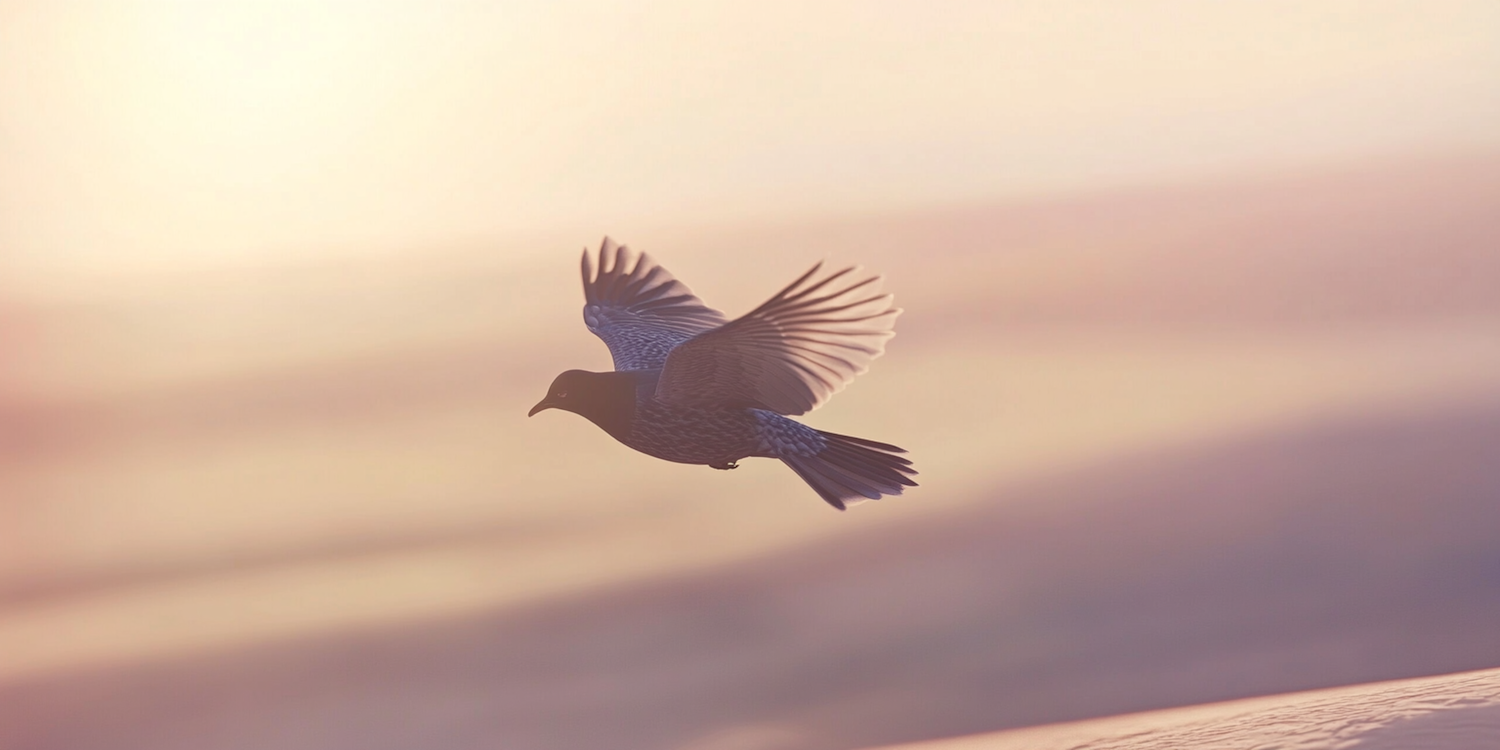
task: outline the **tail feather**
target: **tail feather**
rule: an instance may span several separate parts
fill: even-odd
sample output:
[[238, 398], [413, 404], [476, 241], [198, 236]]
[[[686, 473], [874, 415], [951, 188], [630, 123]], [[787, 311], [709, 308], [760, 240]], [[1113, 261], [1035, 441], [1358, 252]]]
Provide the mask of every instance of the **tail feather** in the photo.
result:
[[891, 483], [903, 484], [908, 481], [902, 472], [909, 463], [893, 464], [892, 460], [899, 457], [876, 453], [863, 449], [851, 450], [845, 446], [830, 446], [828, 453], [824, 458], [828, 460], [835, 460], [841, 465], [858, 470], [865, 475]]
[[916, 473], [908, 459], [894, 454], [906, 452], [901, 448], [888, 444], [819, 431], [827, 444], [818, 454], [811, 456], [790, 455], [782, 457], [783, 461], [827, 502], [839, 510], [866, 499], [875, 499], [887, 495], [900, 495], [906, 486], [918, 486], [910, 477]]

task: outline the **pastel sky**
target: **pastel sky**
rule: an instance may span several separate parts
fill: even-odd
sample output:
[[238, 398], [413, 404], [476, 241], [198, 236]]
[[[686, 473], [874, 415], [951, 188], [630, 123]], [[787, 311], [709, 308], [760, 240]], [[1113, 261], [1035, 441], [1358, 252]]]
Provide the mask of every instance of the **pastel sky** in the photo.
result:
[[12, 275], [96, 273], [339, 253], [415, 250], [543, 231], [576, 231], [579, 244], [642, 222], [704, 222], [916, 207], [1426, 152], [1500, 146], [1500, 3], [1350, 1], [916, 2], [407, 2], [0, 2], [0, 270]]

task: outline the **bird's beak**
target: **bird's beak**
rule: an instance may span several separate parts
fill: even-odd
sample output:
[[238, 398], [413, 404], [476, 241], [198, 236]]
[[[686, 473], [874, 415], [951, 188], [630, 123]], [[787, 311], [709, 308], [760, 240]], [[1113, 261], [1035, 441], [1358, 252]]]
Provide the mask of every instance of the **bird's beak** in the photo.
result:
[[553, 405], [545, 398], [535, 405], [528, 413], [528, 417], [533, 416], [538, 413], [549, 408], [553, 408]]

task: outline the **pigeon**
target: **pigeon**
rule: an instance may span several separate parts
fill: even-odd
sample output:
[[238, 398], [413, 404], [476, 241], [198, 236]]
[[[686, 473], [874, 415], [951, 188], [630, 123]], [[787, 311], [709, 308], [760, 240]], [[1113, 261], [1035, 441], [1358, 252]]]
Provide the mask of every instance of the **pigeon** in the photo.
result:
[[559, 374], [528, 416], [553, 408], [581, 415], [630, 448], [663, 460], [729, 470], [751, 456], [780, 459], [836, 510], [869, 499], [901, 494], [917, 473], [895, 445], [813, 429], [789, 417], [810, 412], [838, 392], [882, 354], [900, 309], [892, 307], [892, 296], [878, 293], [879, 276], [862, 277], [856, 267], [825, 273], [821, 262], [760, 306], [732, 321], [707, 305], [647, 254], [634, 252], [605, 237], [595, 263], [586, 247], [581, 261], [585, 325], [609, 347], [615, 369], [609, 372], [569, 370]]

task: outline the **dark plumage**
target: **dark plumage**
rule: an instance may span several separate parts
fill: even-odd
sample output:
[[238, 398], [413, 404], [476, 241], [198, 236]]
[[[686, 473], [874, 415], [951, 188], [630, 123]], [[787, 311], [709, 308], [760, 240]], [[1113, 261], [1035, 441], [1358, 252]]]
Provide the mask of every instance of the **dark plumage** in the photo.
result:
[[868, 367], [882, 352], [899, 311], [891, 306], [891, 296], [876, 293], [877, 277], [859, 278], [852, 268], [820, 276], [821, 263], [753, 311], [733, 321], [703, 303], [648, 255], [636, 254], [606, 238], [599, 251], [597, 270], [587, 249], [582, 260], [585, 323], [610, 349], [616, 369], [612, 372], [567, 371], [556, 377], [547, 395], [529, 414], [553, 407], [581, 414], [629, 447], [664, 460], [732, 469], [746, 457], [780, 458], [830, 504], [841, 510], [856, 501], [901, 494], [916, 472], [897, 446], [815, 430], [787, 417], [815, 409]]

